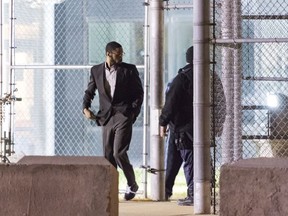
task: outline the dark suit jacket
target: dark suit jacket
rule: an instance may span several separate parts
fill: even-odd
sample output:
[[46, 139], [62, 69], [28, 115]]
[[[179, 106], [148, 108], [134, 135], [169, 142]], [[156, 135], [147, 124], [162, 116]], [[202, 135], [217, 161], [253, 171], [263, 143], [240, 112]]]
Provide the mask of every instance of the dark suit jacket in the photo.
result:
[[96, 120], [98, 125], [105, 125], [108, 121], [112, 114], [118, 111], [122, 113], [126, 116], [132, 117], [134, 121], [135, 121], [140, 112], [143, 99], [143, 89], [138, 70], [135, 65], [129, 64], [123, 62], [117, 65], [117, 74], [115, 90], [113, 100], [111, 97], [105, 90], [104, 84], [105, 74], [105, 63], [93, 66], [91, 69], [90, 80], [89, 82], [83, 98], [83, 108], [91, 108], [91, 103], [95, 95], [97, 89], [99, 94], [99, 99], [100, 105], [99, 110], [96, 116]]

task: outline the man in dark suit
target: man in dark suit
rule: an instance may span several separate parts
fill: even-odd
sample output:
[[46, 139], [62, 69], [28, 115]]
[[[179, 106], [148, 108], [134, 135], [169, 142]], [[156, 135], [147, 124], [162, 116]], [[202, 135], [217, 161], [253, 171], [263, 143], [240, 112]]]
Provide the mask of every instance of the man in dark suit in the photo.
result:
[[[126, 200], [130, 200], [134, 198], [138, 188], [135, 178], [135, 174], [132, 166], [129, 160], [127, 152], [131, 141], [132, 133], [132, 126], [140, 112], [144, 93], [138, 70], [135, 65], [122, 62], [122, 57], [124, 54], [122, 46], [113, 40], [106, 45], [106, 60], [103, 64], [96, 65], [91, 68], [90, 80], [89, 82], [83, 98], [83, 112], [86, 118], [91, 119], [96, 119], [97, 125], [102, 126], [103, 148], [105, 158], [116, 168], [118, 166], [122, 169], [127, 180], [127, 190], [124, 197]], [[95, 115], [89, 108], [91, 107], [91, 103], [95, 95], [96, 90], [98, 90], [100, 107], [98, 113]]]

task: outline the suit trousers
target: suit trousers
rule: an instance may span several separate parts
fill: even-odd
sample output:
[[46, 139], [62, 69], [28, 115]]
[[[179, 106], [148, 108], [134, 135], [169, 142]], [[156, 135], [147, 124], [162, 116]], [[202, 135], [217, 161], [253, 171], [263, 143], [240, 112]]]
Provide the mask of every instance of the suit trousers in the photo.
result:
[[104, 157], [117, 169], [117, 165], [122, 169], [127, 181], [128, 186], [132, 186], [135, 182], [136, 184], [135, 178], [135, 174], [132, 166], [129, 160], [127, 152], [129, 149], [130, 144], [132, 135], [132, 131], [133, 121], [131, 117], [128, 117], [117, 111], [109, 120], [106, 125], [102, 127]]

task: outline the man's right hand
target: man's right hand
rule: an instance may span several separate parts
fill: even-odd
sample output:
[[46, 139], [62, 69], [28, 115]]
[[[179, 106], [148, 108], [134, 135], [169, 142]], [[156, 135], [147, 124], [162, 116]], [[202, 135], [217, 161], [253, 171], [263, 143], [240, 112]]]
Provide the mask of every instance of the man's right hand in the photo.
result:
[[165, 126], [160, 126], [160, 137], [164, 137], [167, 136], [167, 127]]
[[86, 108], [83, 110], [83, 112], [84, 114], [87, 119], [96, 119], [96, 117], [92, 111]]

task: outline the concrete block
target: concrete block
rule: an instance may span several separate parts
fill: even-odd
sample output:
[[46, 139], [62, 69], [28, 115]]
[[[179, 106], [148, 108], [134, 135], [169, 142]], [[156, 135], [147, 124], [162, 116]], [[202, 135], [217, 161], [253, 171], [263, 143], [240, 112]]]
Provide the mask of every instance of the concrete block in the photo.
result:
[[247, 159], [239, 161], [229, 165], [224, 165], [221, 167], [220, 180], [220, 216], [288, 216], [288, 159], [282, 158], [254, 158], [252, 159]]
[[107, 160], [102, 157], [79, 157], [37, 156], [24, 156], [18, 163], [12, 164], [0, 164], [0, 189], [1, 193], [0, 200], [0, 215], [19, 216], [117, 216], [119, 203], [118, 196], [118, 172]]

